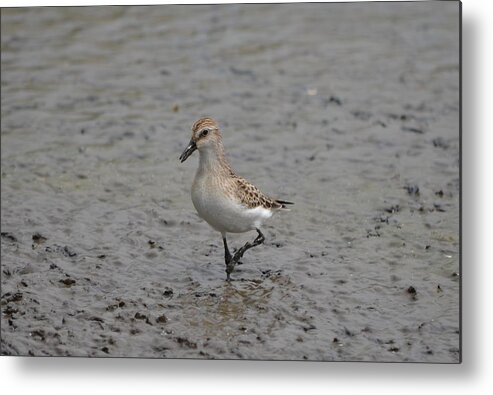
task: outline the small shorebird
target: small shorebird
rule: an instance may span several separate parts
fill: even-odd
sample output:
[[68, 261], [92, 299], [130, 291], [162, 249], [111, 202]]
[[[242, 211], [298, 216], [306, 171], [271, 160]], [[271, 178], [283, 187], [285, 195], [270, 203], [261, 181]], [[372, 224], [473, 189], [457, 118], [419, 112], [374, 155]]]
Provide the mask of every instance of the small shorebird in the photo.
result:
[[[180, 157], [182, 163], [197, 149], [200, 155], [198, 168], [193, 183], [191, 193], [193, 203], [200, 217], [204, 219], [211, 227], [221, 233], [224, 245], [227, 281], [230, 281], [230, 276], [239, 260], [247, 250], [263, 243], [265, 239], [260, 229], [263, 221], [269, 218], [276, 212], [282, 210], [287, 210], [286, 205], [294, 203], [271, 198], [265, 195], [256, 187], [235, 173], [226, 159], [222, 140], [222, 136], [217, 123], [212, 118], [202, 118], [195, 122], [192, 128], [192, 136], [189, 144]], [[251, 230], [256, 230], [258, 235], [252, 243], [248, 242], [232, 256], [228, 248], [226, 237], [227, 233], [243, 233]]]

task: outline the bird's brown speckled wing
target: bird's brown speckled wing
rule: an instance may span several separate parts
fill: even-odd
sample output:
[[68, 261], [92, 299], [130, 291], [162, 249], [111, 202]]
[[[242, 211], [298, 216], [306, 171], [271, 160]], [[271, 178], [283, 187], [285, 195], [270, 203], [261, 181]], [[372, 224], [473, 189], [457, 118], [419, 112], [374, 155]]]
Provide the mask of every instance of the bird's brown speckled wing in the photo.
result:
[[262, 193], [258, 188], [243, 178], [236, 175], [234, 175], [233, 179], [233, 188], [235, 192], [236, 197], [240, 202], [242, 204], [249, 208], [254, 208], [260, 206], [269, 209], [278, 209], [283, 208], [283, 205], [275, 200], [270, 198]]

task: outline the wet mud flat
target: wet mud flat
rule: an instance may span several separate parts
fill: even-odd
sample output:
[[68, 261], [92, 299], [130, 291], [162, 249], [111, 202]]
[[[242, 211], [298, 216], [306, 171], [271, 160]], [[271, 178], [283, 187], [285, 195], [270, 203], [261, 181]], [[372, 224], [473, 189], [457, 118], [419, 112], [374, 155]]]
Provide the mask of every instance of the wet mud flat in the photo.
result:
[[[6, 355], [301, 360], [459, 362], [459, 31], [458, 4], [446, 2], [429, 3], [254, 5], [3, 9], [1, 15], [1, 350]], [[248, 251], [230, 282], [226, 284], [221, 237], [196, 215], [189, 195], [197, 158], [179, 164], [178, 157], [188, 140], [192, 122], [204, 115], [214, 116], [222, 126], [226, 149], [234, 168], [268, 194], [296, 202], [291, 212], [276, 216], [265, 227], [266, 244]], [[255, 237], [255, 232], [230, 237], [230, 247], [238, 247]]]

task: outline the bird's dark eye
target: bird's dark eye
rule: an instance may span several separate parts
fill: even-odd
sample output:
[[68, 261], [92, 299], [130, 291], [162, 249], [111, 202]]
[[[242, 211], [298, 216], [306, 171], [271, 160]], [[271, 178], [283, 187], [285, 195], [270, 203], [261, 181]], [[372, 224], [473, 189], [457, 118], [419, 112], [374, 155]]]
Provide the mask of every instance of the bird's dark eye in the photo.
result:
[[210, 130], [206, 129], [202, 131], [201, 134], [202, 137], [207, 136], [207, 134], [210, 132], [208, 131]]

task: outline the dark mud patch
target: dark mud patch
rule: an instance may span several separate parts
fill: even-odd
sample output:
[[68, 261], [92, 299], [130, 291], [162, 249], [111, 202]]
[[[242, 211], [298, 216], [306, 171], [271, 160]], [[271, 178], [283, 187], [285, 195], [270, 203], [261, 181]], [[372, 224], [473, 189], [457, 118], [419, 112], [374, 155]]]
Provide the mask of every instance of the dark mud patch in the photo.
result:
[[17, 239], [12, 233], [8, 232], [1, 232], [1, 238], [6, 240], [12, 243], [16, 243], [18, 241]]

